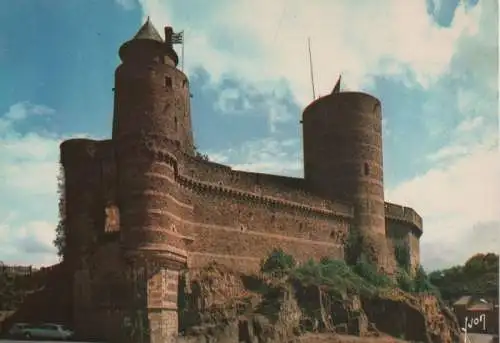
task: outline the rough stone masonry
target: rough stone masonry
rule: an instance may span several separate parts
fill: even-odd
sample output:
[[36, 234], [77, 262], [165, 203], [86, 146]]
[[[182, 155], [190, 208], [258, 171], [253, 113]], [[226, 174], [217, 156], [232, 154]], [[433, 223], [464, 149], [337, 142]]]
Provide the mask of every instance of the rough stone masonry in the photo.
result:
[[173, 48], [171, 27], [166, 27], [164, 40], [148, 19], [133, 38], [119, 48], [121, 62], [115, 73], [113, 130], [111, 140], [70, 139], [61, 144], [61, 159], [64, 181], [64, 222], [66, 237], [64, 260], [73, 281], [72, 321], [78, 335], [125, 343], [146, 325], [150, 327], [150, 341], [155, 342], [175, 341], [178, 332], [177, 301], [179, 270], [201, 267], [213, 261], [244, 272], [256, 271], [261, 260], [274, 248], [280, 248], [300, 261], [325, 257], [344, 259], [344, 248], [350, 230], [357, 230], [363, 238], [363, 248], [380, 269], [391, 274], [394, 270], [393, 242], [404, 241], [409, 246], [413, 268], [419, 264], [419, 239], [422, 233], [422, 219], [413, 209], [384, 202], [381, 102], [371, 95], [357, 92], [333, 92], [312, 102], [303, 112], [304, 179], [233, 170], [229, 167], [198, 158], [195, 149], [191, 122], [189, 80], [177, 67], [178, 57]]

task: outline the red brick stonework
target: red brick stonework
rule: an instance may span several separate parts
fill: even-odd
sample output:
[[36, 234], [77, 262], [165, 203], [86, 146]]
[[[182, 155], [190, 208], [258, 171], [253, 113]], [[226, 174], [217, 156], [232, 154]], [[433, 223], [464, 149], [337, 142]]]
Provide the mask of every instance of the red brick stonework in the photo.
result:
[[344, 258], [344, 249], [350, 230], [358, 230], [378, 244], [374, 259], [381, 269], [390, 269], [394, 254], [387, 249], [390, 240], [403, 239], [410, 245], [413, 265], [419, 264], [419, 239], [422, 232], [421, 218], [410, 208], [384, 203], [381, 124], [382, 116], [380, 101], [369, 95], [360, 93], [335, 93], [317, 100], [304, 111], [303, 123], [305, 179], [239, 171], [195, 157], [189, 100], [189, 83], [186, 75], [176, 68], [178, 59], [171, 42], [172, 28], [166, 27], [164, 41], [148, 20], [132, 40], [123, 44], [119, 52], [122, 62], [115, 74], [115, 96], [112, 140], [72, 139], [61, 143], [61, 162], [64, 169], [66, 250], [63, 258], [73, 272], [73, 322], [78, 335], [112, 342], [126, 342], [139, 334], [153, 342], [174, 342], [178, 330], [177, 305], [179, 272], [183, 269], [202, 267], [214, 261], [242, 272], [256, 271], [261, 260], [275, 248], [281, 248], [300, 261], [325, 257]]

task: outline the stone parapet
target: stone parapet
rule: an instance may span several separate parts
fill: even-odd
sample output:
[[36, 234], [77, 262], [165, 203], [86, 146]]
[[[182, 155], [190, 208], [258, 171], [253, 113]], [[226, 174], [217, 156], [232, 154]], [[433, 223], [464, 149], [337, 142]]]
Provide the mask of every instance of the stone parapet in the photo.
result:
[[402, 221], [410, 224], [419, 231], [421, 236], [423, 229], [423, 221], [421, 216], [412, 208], [387, 202], [385, 202], [385, 214], [386, 218], [391, 220]]

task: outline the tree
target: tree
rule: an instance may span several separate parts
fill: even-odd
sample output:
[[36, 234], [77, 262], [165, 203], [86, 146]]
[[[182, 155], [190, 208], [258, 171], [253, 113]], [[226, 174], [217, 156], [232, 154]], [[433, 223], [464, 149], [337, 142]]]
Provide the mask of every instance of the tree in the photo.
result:
[[498, 298], [499, 276], [499, 255], [491, 253], [485, 254], [477, 254], [473, 256], [462, 266], [457, 266], [442, 270], [434, 271], [429, 275], [431, 283], [435, 285], [439, 290], [444, 300], [453, 301], [464, 295], [473, 295], [485, 298]]
[[53, 241], [54, 246], [57, 248], [57, 253], [60, 258], [62, 258], [64, 254], [65, 246], [65, 242], [66, 236], [64, 230], [64, 225], [61, 220], [55, 229], [56, 233], [55, 239]]

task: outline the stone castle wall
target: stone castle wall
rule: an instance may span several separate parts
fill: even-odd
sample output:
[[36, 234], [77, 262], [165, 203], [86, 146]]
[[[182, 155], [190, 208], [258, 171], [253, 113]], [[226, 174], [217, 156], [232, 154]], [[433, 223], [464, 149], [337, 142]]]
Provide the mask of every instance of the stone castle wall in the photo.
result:
[[109, 145], [108, 141], [97, 141], [85, 139], [75, 139], [66, 141], [61, 144], [61, 163], [64, 169], [65, 227], [68, 229], [66, 233], [66, 248], [64, 254], [65, 261], [77, 268], [82, 264], [82, 258], [98, 238], [100, 228], [104, 226], [105, 217], [104, 213], [105, 201], [103, 197], [102, 169], [100, 163], [105, 157], [100, 155]]
[[[61, 145], [62, 163], [65, 169], [69, 261], [75, 261], [74, 298], [75, 323], [79, 323], [78, 332], [87, 332], [95, 337], [107, 336], [116, 337], [122, 329], [125, 313], [118, 306], [126, 306], [112, 301], [111, 293], [121, 294], [127, 290], [127, 281], [119, 273], [129, 267], [124, 263], [122, 247], [133, 248], [127, 242], [146, 243], [166, 252], [168, 259], [187, 254], [187, 268], [199, 268], [213, 261], [244, 272], [255, 272], [262, 260], [273, 248], [280, 247], [300, 261], [327, 256], [338, 258], [344, 258], [344, 247], [353, 215], [352, 208], [345, 204], [327, 201], [307, 194], [301, 179], [238, 171], [234, 171], [229, 167], [193, 158], [179, 151], [174, 142], [156, 137], [145, 136], [133, 138], [128, 145], [121, 142], [122, 153], [130, 154], [120, 168], [127, 168], [126, 179], [117, 177], [120, 172], [116, 160], [121, 158], [113, 141], [71, 140]], [[387, 203], [386, 229], [389, 240], [405, 240], [409, 244], [413, 263], [419, 263], [418, 240], [421, 220], [412, 209]], [[164, 275], [171, 275], [175, 270], [166, 269], [153, 275], [148, 285], [149, 299], [154, 302], [168, 300], [173, 307], [176, 291], [172, 280], [167, 282]], [[171, 310], [162, 303], [164, 309], [150, 314], [151, 325], [159, 332], [171, 330], [164, 325], [174, 325]], [[99, 322], [113, 326], [114, 330], [99, 326]], [[126, 187], [126, 192], [119, 192], [118, 187]], [[169, 294], [160, 287], [172, 288]], [[128, 204], [128, 208], [119, 204]]]
[[[263, 257], [274, 247], [278, 246], [296, 254], [299, 261], [311, 257], [333, 256], [342, 258], [344, 245], [353, 213], [351, 207], [342, 203], [331, 202], [308, 194], [304, 189], [303, 179], [239, 171], [233, 171], [230, 167], [193, 158], [180, 152], [172, 141], [149, 136], [137, 139], [137, 152], [130, 146], [121, 147], [128, 153], [144, 157], [148, 171], [141, 167], [136, 159], [128, 167], [127, 194], [134, 199], [134, 206], [135, 215], [148, 217], [140, 225], [158, 229], [148, 233], [148, 237], [131, 237], [134, 241], [150, 239], [160, 245], [164, 243], [173, 248], [189, 252], [189, 265], [198, 266], [215, 259], [223, 264], [255, 268]], [[71, 196], [73, 186], [75, 197], [87, 193], [88, 201], [69, 201], [67, 218], [73, 245], [81, 250], [105, 233], [119, 230], [120, 220], [126, 217], [124, 213], [119, 214], [116, 197], [116, 169], [114, 147], [111, 141], [74, 140], [66, 142], [61, 148], [63, 164], [66, 168], [66, 193]], [[386, 231], [389, 239], [405, 239], [410, 246], [412, 261], [419, 263], [418, 240], [421, 234], [422, 220], [413, 209], [386, 202]], [[148, 189], [144, 189], [140, 174], [148, 174], [154, 185]], [[91, 183], [82, 182], [83, 173], [92, 171]], [[138, 230], [136, 235], [145, 235]], [[135, 223], [128, 218], [129, 225]], [[133, 211], [129, 210], [127, 214], [131, 216]], [[71, 183], [72, 173], [75, 181]]]
[[422, 233], [422, 218], [411, 208], [391, 203], [385, 202], [386, 224], [386, 231], [387, 239], [392, 242], [403, 242], [408, 246], [410, 255], [410, 261], [413, 273], [420, 264], [420, 247], [419, 240]]
[[[352, 211], [349, 206], [325, 201], [314, 197], [301, 190], [294, 189], [291, 185], [300, 184], [300, 179], [282, 178], [270, 175], [233, 171], [228, 167], [192, 158], [177, 150], [174, 142], [156, 137], [136, 137], [135, 144], [119, 147], [133, 156], [142, 156], [143, 162], [136, 160], [127, 165], [127, 194], [134, 199], [134, 204], [119, 218], [128, 227], [141, 225], [144, 229], [157, 228], [149, 231], [147, 240], [161, 248], [162, 242], [169, 246], [188, 251], [188, 266], [200, 266], [211, 261], [216, 261], [239, 269], [243, 266], [255, 269], [262, 258], [274, 248], [281, 247], [301, 260], [311, 257], [335, 256], [343, 258], [343, 245], [347, 237], [348, 223], [352, 216]], [[145, 187], [143, 179], [145, 174], [154, 183], [154, 187]], [[141, 223], [134, 223], [131, 211], [135, 211], [134, 216], [140, 217]], [[135, 236], [133, 242], [145, 241], [146, 237]], [[121, 199], [125, 203], [129, 203], [128, 199]], [[148, 166], [144, 170], [141, 165]]]

